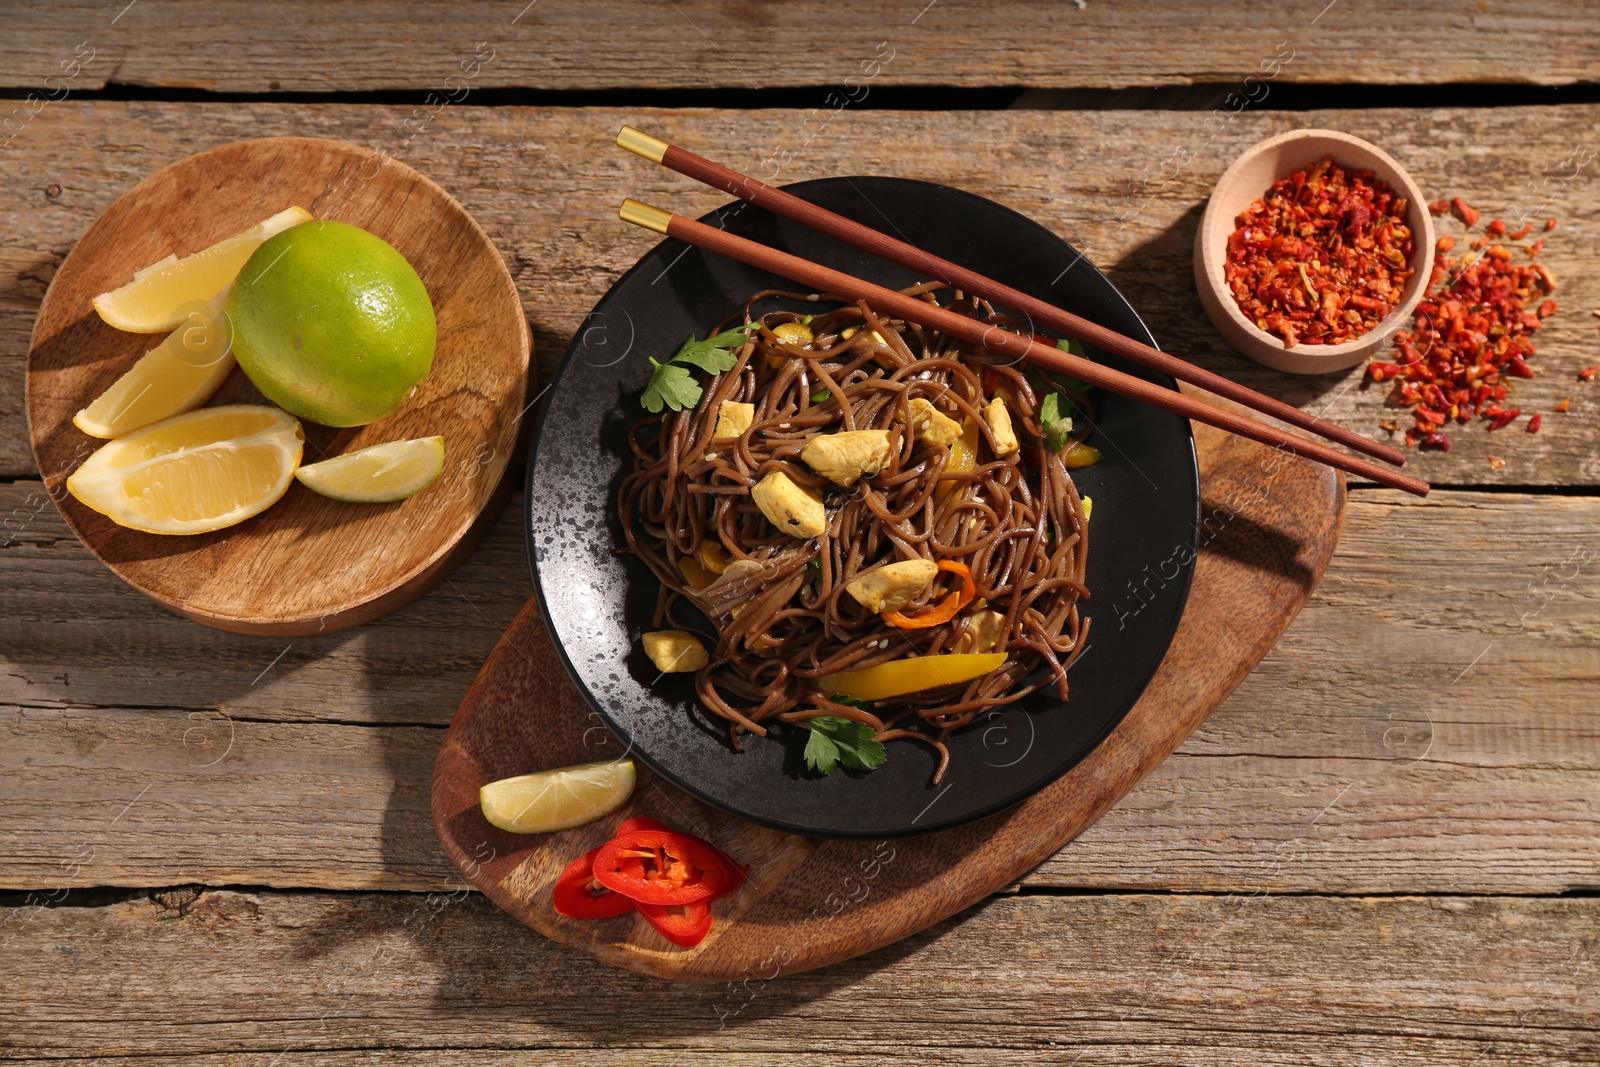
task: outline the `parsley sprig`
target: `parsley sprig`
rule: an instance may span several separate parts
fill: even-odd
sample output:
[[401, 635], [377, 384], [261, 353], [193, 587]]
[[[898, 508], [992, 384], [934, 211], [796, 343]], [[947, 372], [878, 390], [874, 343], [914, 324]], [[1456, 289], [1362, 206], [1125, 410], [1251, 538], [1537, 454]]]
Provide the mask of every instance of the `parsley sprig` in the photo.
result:
[[748, 340], [749, 331], [756, 329], [759, 324], [750, 323], [698, 341], [692, 333], [673, 357], [664, 363], [649, 359], [654, 369], [641, 397], [641, 405], [651, 413], [660, 413], [666, 406], [676, 411], [692, 408], [699, 403], [704, 389], [688, 368], [692, 366], [711, 374], [722, 373], [733, 369], [738, 360], [732, 350], [742, 347]]
[[810, 733], [804, 752], [804, 756], [809, 769], [821, 775], [830, 775], [839, 764], [850, 770], [870, 770], [882, 764], [886, 758], [884, 746], [872, 738], [873, 731], [869, 726], [838, 716], [823, 716], [809, 719]]

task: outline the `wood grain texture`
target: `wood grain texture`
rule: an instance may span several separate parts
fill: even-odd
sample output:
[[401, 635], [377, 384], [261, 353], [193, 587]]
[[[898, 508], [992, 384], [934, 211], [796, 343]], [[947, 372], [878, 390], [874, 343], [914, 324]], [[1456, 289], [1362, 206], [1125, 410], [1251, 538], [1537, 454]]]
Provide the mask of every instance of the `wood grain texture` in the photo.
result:
[[[490, 239], [455, 200], [420, 173], [372, 151], [329, 140], [289, 137], [236, 142], [180, 160], [142, 182], [98, 217], [52, 280], [35, 325], [28, 360], [27, 395], [30, 438], [46, 489], [85, 544], [118, 576], [172, 610], [216, 628], [263, 635], [302, 636], [344, 629], [370, 620], [420, 595], [457, 563], [495, 519], [484, 513], [505, 499], [500, 484], [516, 448], [531, 359], [529, 332], [512, 282]], [[375, 233], [405, 256], [427, 287], [439, 328], [431, 369], [394, 414], [368, 424], [340, 430], [303, 422], [307, 462], [397, 440], [442, 435], [447, 453], [444, 471], [427, 491], [381, 507], [330, 500], [292, 481], [284, 497], [260, 515], [218, 532], [189, 536], [163, 536], [122, 528], [65, 492], [66, 476], [104, 443], [81, 432], [71, 419], [157, 343], [150, 335], [123, 333], [103, 323], [90, 304], [95, 296], [127, 283], [137, 269], [171, 255], [191, 255], [291, 205], [304, 206], [319, 220], [339, 220]], [[238, 367], [211, 399], [212, 404], [265, 402]]]
[[[1408, 470], [1440, 485], [1600, 485], [1600, 456], [1591, 445], [1600, 428], [1600, 392], [1576, 381], [1576, 372], [1600, 359], [1590, 308], [1600, 307], [1600, 276], [1585, 268], [1600, 237], [1593, 190], [1600, 163], [1586, 154], [1600, 106], [1419, 111], [1242, 112], [1225, 124], [1204, 112], [845, 112], [815, 116], [787, 109], [738, 112], [448, 107], [401, 139], [391, 129], [410, 109], [383, 105], [81, 103], [70, 99], [48, 107], [10, 143], [0, 188], [0, 477], [31, 473], [21, 402], [23, 356], [39, 300], [65, 254], [99, 213], [132, 185], [162, 166], [205, 147], [265, 134], [308, 134], [392, 145], [396, 156], [439, 181], [474, 214], [509, 264], [534, 331], [544, 380], [599, 295], [651, 245], [649, 237], [615, 220], [616, 205], [628, 194], [693, 215], [719, 206], [725, 197], [628, 155], [611, 145], [620, 124], [635, 124], [765, 179], [774, 145], [791, 154], [777, 181], [854, 173], [900, 174], [950, 183], [1014, 206], [1074, 242], [1118, 284], [1167, 350], [1362, 432], [1381, 434], [1383, 391], [1360, 386], [1361, 370], [1304, 380], [1269, 370], [1229, 351], [1206, 317], [1191, 283], [1190, 257], [1201, 208], [1217, 176], [1236, 155], [1265, 136], [1303, 125], [1341, 129], [1378, 144], [1404, 164], [1430, 196], [1461, 194], [1492, 216], [1561, 217], [1542, 258], [1560, 278], [1560, 312], [1539, 332], [1538, 379], [1522, 384], [1518, 399], [1525, 409], [1549, 412], [1560, 398], [1571, 398], [1571, 413], [1546, 416], [1543, 432], [1457, 430], [1451, 453], [1414, 456]], [[1493, 450], [1508, 462], [1497, 472], [1484, 459]]]
[[[1339, 552], [1307, 608], [1252, 674], [1172, 757], [1076, 840], [1022, 880], [1028, 886], [1206, 891], [1538, 893], [1600, 887], [1595, 801], [1600, 795], [1600, 735], [1591, 712], [1600, 658], [1593, 622], [1600, 605], [1600, 501], [1578, 497], [1439, 492], [1416, 506], [1388, 492], [1354, 492]], [[442, 732], [389, 727], [447, 724], [495, 642], [531, 593], [516, 503], [471, 560], [422, 600], [353, 632], [289, 641], [220, 633], [175, 618], [109, 575], [71, 535], [36, 485], [0, 486], [0, 589], [0, 838], [17, 843], [0, 869], [0, 885], [17, 888], [208, 883], [428, 890], [450, 872], [427, 815], [427, 781]], [[277, 783], [301, 752], [338, 753], [340, 763], [319, 759]], [[224, 763], [202, 768], [225, 742], [230, 718], [239, 738]], [[88, 839], [96, 864], [75, 873], [70, 864]], [[120, 821], [111, 820], [152, 779], [156, 787]], [[340, 798], [337, 818], [324, 818], [328, 794]], [[248, 840], [226, 828], [249, 818]], [[1497, 559], [1495, 566], [1463, 566], [1462, 559]]]
[[1358, 898], [1129, 895], [1000, 897], [893, 947], [823, 971], [768, 981], [770, 969], [718, 985], [669, 984], [604, 967], [526, 931], [481, 898], [442, 884], [430, 895], [174, 891], [105, 906], [8, 909], [12, 932], [43, 951], [2, 948], [11, 999], [2, 1045], [8, 1058], [150, 1056], [167, 1063], [226, 1052], [222, 1062], [344, 1063], [354, 1052], [389, 1049], [445, 1064], [481, 1062], [494, 1051], [521, 1053], [517, 1062], [757, 1064], [790, 1054], [810, 1063], [914, 1062], [1133, 1065], [1150, 1063], [1482, 1067], [1600, 1064], [1599, 902], [1594, 899]]
[[[447, 27], [423, 0], [388, 0], [355, 8], [293, 0], [273, 4], [180, 2], [127, 12], [79, 1], [15, 11], [3, 53], [6, 83], [46, 94], [116, 83], [250, 92], [414, 89], [446, 94], [508, 86], [544, 89], [817, 87], [818, 107], [829, 88], [853, 93], [883, 85], [1130, 87], [1239, 82], [1275, 55], [1294, 55], [1276, 74], [1283, 81], [1396, 84], [1471, 82], [1558, 84], [1593, 79], [1591, 56], [1600, 37], [1592, 10], [1578, 0], [1472, 5], [1434, 0], [1422, 5], [1285, 5], [1256, 0], [1220, 5], [1175, 1], [1098, 0], [1081, 8], [1048, 0], [987, 4], [874, 2], [853, 4], [846, 18], [822, 0], [771, 5], [752, 0], [694, 0], [645, 6], [614, 0], [577, 5], [508, 3], [452, 11]], [[189, 47], [197, 24], [208, 27], [205, 49]], [[874, 71], [862, 61], [892, 55]], [[60, 80], [77, 55], [77, 76]]]

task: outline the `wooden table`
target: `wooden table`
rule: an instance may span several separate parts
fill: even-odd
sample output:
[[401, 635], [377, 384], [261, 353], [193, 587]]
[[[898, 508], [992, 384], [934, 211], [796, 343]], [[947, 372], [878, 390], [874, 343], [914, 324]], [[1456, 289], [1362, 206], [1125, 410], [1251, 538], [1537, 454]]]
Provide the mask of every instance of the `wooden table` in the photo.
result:
[[[1597, 14], [1583, 2], [1304, 3], [877, 3], [850, 14], [826, 4], [513, 2], [442, 15], [418, 0], [338, 7], [304, 3], [115, 3], [10, 11], [0, 52], [11, 113], [0, 169], [0, 684], [7, 719], [0, 748], [0, 1048], [6, 1058], [296, 1064], [383, 1061], [758, 1064], [784, 1052], [838, 1065], [897, 1055], [922, 1063], [1600, 1064], [1600, 499], [1600, 386], [1575, 379], [1599, 358], [1599, 112], [1593, 87]], [[460, 197], [496, 240], [521, 290], [546, 376], [592, 302], [651, 242], [613, 217], [624, 194], [698, 213], [723, 199], [607, 146], [624, 121], [654, 130], [757, 174], [781, 151], [781, 180], [874, 172], [936, 179], [1001, 200], [1077, 242], [1122, 287], [1165, 348], [1356, 427], [1388, 418], [1360, 373], [1291, 380], [1225, 351], [1190, 285], [1190, 246], [1210, 182], [1249, 143], [1297, 125], [1331, 126], [1375, 141], [1403, 160], [1431, 196], [1463, 195], [1491, 215], [1560, 217], [1544, 257], [1562, 284], [1522, 405], [1547, 412], [1540, 435], [1459, 430], [1453, 451], [1412, 460], [1437, 489], [1425, 502], [1354, 485], [1340, 551], [1311, 603], [1258, 669], [1185, 745], [1100, 822], [1009, 891], [906, 942], [843, 965], [762, 985], [680, 987], [599, 966], [520, 927], [454, 878], [428, 823], [428, 774], [446, 722], [530, 587], [515, 503], [471, 561], [416, 604], [359, 630], [293, 641], [228, 636], [175, 618], [120, 584], [65, 530], [33, 469], [20, 394], [29, 329], [51, 275], [94, 217], [142, 176], [191, 152], [239, 138], [304, 133], [385, 146]]]

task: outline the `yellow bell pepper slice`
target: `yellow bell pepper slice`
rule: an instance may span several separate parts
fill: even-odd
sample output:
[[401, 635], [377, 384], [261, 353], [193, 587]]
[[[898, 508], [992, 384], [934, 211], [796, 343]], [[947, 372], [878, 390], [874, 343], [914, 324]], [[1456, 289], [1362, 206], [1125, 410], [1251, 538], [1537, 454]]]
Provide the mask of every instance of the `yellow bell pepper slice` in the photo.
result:
[[933, 687], [970, 681], [998, 669], [1007, 659], [1007, 652], [978, 654], [945, 654], [896, 660], [861, 669], [843, 671], [822, 677], [816, 684], [825, 695], [841, 694], [861, 701], [876, 701], [904, 695]]
[[1062, 454], [1063, 465], [1070, 469], [1076, 469], [1090, 466], [1100, 461], [1102, 456], [1099, 450], [1082, 442], [1073, 442]]
[[[980, 435], [976, 421], [970, 418], [964, 418], [962, 435], [950, 447], [950, 457], [944, 470], [953, 473], [964, 473], [975, 469]], [[935, 490], [935, 501], [940, 503], [962, 483], [952, 479], [947, 481], [942, 480]]]
[[704, 540], [701, 545], [699, 553], [699, 561], [705, 569], [716, 575], [720, 575], [725, 572], [732, 561], [730, 556], [719, 541]]
[[1083, 518], [1086, 524], [1092, 514], [1093, 504], [1092, 497], [1086, 496], [1080, 497], [1082, 508]]
[[716, 580], [717, 575], [709, 570], [693, 557], [683, 556], [677, 560], [677, 566], [691, 592], [698, 592], [706, 588]]

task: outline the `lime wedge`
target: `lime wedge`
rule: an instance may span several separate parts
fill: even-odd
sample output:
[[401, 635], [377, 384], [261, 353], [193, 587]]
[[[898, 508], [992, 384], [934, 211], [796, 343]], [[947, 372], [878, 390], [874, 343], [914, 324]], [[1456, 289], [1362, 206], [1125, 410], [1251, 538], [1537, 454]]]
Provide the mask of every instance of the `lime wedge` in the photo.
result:
[[486, 819], [494, 826], [513, 833], [541, 833], [567, 829], [594, 821], [617, 809], [630, 797], [636, 781], [635, 767], [631, 760], [615, 760], [565, 767], [499, 780], [483, 786], [480, 791], [480, 803]]
[[303, 485], [321, 495], [346, 502], [381, 503], [403, 499], [430, 485], [441, 473], [445, 457], [445, 446], [442, 435], [380, 444], [301, 467], [294, 474]]

